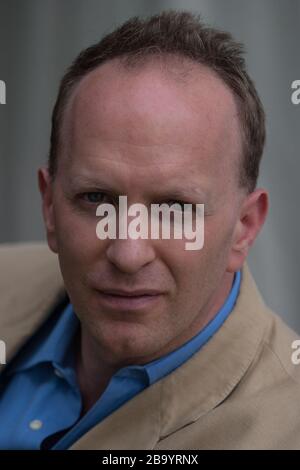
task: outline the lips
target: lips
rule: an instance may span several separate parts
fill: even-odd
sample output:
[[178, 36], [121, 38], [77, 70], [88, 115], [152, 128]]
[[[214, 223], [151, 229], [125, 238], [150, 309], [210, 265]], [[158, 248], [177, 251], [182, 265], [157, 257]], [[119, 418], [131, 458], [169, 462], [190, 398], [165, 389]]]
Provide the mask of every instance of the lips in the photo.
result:
[[109, 295], [113, 295], [123, 297], [138, 297], [148, 295], [148, 296], [155, 295], [159, 295], [163, 293], [159, 291], [152, 289], [141, 289], [133, 291], [129, 291], [117, 289], [101, 289], [100, 291], [105, 294]]
[[150, 289], [142, 289], [131, 291], [122, 290], [118, 289], [102, 289], [98, 290], [100, 302], [107, 307], [114, 310], [137, 310], [146, 309], [152, 306], [161, 298], [163, 294], [161, 291]]

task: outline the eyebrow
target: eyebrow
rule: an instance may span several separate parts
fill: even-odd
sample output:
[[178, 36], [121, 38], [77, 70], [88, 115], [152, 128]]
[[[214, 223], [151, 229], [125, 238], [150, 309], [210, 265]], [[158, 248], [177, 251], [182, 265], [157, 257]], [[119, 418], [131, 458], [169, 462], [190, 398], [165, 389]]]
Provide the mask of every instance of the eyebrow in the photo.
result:
[[109, 185], [102, 180], [87, 176], [79, 175], [75, 175], [71, 177], [69, 181], [70, 186], [72, 186], [76, 188], [78, 188], [82, 186], [88, 186], [98, 188], [107, 188], [108, 190]]
[[159, 195], [159, 197], [168, 198], [185, 199], [185, 198], [189, 199], [198, 198], [203, 199], [207, 199], [208, 195], [208, 193], [203, 190], [199, 188], [195, 188], [191, 189], [187, 188], [181, 188], [175, 187], [173, 188], [165, 188]]
[[[186, 184], [185, 187], [179, 188], [181, 187], [175, 186], [166, 187], [158, 194], [153, 194], [154, 198], [179, 198], [177, 199], [193, 198], [208, 199], [210, 193], [207, 189], [203, 189], [199, 186], [195, 184], [191, 185]], [[75, 175], [71, 180], [70, 185], [78, 189], [83, 186], [88, 186], [96, 188], [100, 190], [104, 190], [108, 191], [117, 195], [122, 195], [122, 193], [111, 185], [102, 180], [87, 176], [79, 175]]]

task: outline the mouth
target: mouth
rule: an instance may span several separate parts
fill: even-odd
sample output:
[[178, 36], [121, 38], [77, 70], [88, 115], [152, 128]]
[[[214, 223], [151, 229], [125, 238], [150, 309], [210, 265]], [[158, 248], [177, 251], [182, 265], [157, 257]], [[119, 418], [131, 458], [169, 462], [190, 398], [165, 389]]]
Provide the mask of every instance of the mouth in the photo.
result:
[[151, 290], [127, 291], [123, 291], [111, 289], [109, 290], [98, 290], [99, 298], [101, 303], [106, 306], [114, 310], [133, 310], [144, 309], [148, 308], [152, 306], [162, 297], [163, 293], [158, 291]]

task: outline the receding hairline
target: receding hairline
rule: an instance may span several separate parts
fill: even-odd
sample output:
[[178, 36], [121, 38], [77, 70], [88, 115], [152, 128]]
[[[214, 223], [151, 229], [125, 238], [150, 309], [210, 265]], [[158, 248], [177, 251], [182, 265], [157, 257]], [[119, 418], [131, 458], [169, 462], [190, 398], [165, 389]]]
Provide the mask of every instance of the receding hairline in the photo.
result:
[[61, 121], [61, 128], [59, 134], [59, 140], [62, 141], [62, 135], [66, 127], [66, 119], [71, 111], [75, 99], [84, 83], [93, 75], [97, 73], [106, 66], [116, 67], [122, 73], [138, 73], [148, 68], [158, 67], [162, 72], [162, 77], [168, 80], [172, 80], [177, 86], [185, 86], [189, 83], [199, 81], [199, 74], [211, 75], [224, 88], [232, 99], [235, 110], [229, 118], [234, 118], [238, 127], [239, 145], [240, 151], [237, 157], [238, 161], [237, 168], [238, 174], [240, 171], [239, 165], [242, 165], [243, 153], [243, 132], [240, 111], [239, 98], [229, 86], [217, 72], [207, 64], [195, 62], [193, 59], [177, 53], [162, 53], [157, 55], [145, 56], [141, 56], [138, 61], [136, 57], [124, 56], [109, 59], [88, 72], [75, 83], [69, 91], [63, 110]]

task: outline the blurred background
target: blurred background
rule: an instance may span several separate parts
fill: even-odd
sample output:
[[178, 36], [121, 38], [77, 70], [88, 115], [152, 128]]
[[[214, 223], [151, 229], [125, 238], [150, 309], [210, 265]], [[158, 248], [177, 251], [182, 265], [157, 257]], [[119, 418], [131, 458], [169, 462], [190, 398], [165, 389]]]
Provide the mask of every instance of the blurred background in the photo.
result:
[[300, 78], [300, 0], [108, 0], [0, 0], [0, 79], [5, 81], [7, 89], [6, 104], [0, 106], [0, 243], [40, 240], [45, 239], [37, 184], [37, 168], [46, 162], [50, 130], [50, 118], [60, 79], [66, 68], [80, 50], [97, 41], [105, 34], [130, 17], [136, 15], [147, 16], [169, 8], [190, 10], [201, 14], [206, 23], [229, 31], [246, 46], [248, 69], [255, 82], [266, 110], [268, 139], [262, 164], [259, 185], [264, 186], [269, 190], [271, 201], [269, 217], [250, 255], [249, 262], [252, 272], [267, 303], [284, 318], [287, 323], [300, 333], [300, 318], [298, 300], [300, 254], [298, 245], [300, 228], [298, 217], [299, 188], [298, 175], [300, 168], [300, 105], [293, 105], [291, 101], [291, 83]]

